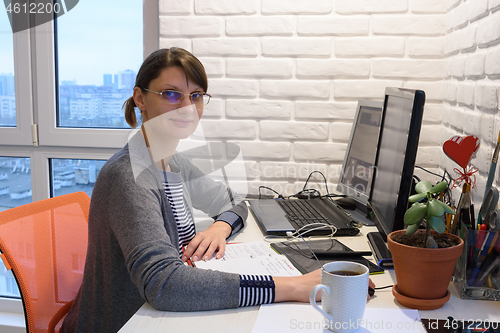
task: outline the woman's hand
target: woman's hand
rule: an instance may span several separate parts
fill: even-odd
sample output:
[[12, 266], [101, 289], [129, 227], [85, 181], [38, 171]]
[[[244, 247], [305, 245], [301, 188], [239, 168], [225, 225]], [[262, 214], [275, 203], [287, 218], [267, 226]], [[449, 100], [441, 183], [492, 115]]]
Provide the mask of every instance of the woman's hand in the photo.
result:
[[223, 221], [215, 221], [207, 230], [197, 233], [196, 235], [186, 247], [182, 259], [185, 263], [190, 258], [194, 261], [203, 260], [207, 260], [211, 258], [215, 251], [217, 250], [216, 259], [220, 259], [224, 255], [226, 243], [226, 238], [230, 235], [232, 230], [230, 225]]
[[[273, 277], [275, 284], [275, 302], [292, 301], [304, 302], [309, 303], [309, 294], [314, 286], [321, 283], [321, 269], [319, 269], [301, 276], [293, 277]], [[321, 293], [316, 293], [316, 299], [318, 302], [321, 298]], [[374, 288], [375, 284], [369, 278], [369, 286]], [[367, 292], [367, 301], [370, 297]]]
[[[275, 302], [292, 301], [305, 302], [309, 302], [309, 294], [314, 286], [321, 283], [321, 268], [301, 276], [287, 277], [273, 277], [275, 284]], [[320, 294], [319, 292], [316, 299], [319, 300]]]

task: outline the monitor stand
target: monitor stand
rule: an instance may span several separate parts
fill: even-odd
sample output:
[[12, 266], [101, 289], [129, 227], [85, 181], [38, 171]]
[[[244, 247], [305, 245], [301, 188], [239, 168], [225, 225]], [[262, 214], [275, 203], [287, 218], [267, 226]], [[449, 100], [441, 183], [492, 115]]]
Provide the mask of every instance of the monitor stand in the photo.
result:
[[393, 269], [392, 257], [391, 253], [387, 247], [386, 241], [383, 237], [379, 232], [371, 232], [367, 234], [368, 241], [374, 256], [379, 266], [380, 267], [386, 269]]

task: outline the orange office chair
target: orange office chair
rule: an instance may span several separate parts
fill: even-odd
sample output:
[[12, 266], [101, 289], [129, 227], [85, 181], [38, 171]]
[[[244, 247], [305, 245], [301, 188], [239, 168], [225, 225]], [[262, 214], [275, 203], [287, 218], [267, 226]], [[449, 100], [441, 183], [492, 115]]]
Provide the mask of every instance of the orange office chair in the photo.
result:
[[90, 201], [89, 196], [83, 192], [77, 192], [35, 202], [0, 212], [0, 248], [1, 256], [7, 269], [11, 269], [17, 281], [24, 306], [27, 332], [31, 333], [46, 332], [53, 332], [60, 328], [61, 320], [68, 312], [82, 282], [83, 272], [87, 249], [88, 229], [88, 216]]

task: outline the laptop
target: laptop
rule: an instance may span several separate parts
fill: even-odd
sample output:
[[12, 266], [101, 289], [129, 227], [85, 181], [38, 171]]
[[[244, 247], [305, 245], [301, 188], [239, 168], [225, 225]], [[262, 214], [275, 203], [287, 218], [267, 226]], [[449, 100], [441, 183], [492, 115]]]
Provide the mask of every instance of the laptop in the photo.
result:
[[[358, 223], [352, 219], [348, 213], [336, 204], [329, 198], [318, 198], [308, 199], [267, 199], [249, 200], [249, 205], [257, 223], [265, 235], [285, 236], [290, 234], [303, 234], [303, 236], [323, 236], [332, 234], [333, 228], [325, 226], [326, 223], [333, 225], [336, 229], [335, 236], [350, 236], [359, 234]], [[300, 218], [296, 218], [297, 215], [304, 215]], [[301, 223], [307, 223], [306, 227]]]
[[379, 137], [381, 120], [383, 109], [383, 102], [362, 100], [358, 102], [349, 142], [346, 152], [337, 189], [341, 194], [353, 198], [356, 202], [356, 209], [347, 211], [342, 208], [330, 198], [300, 199], [285, 199], [279, 200], [271, 199], [249, 200], [250, 206], [259, 226], [266, 235], [278, 235], [282, 236], [300, 229], [303, 225], [299, 224], [296, 218], [292, 216], [293, 210], [285, 206], [301, 203], [308, 206], [323, 218], [306, 217], [307, 221], [314, 224], [302, 230], [311, 230], [305, 235], [327, 235], [332, 233], [331, 228], [320, 228], [318, 223], [332, 223], [337, 229], [335, 235], [339, 236], [356, 235], [359, 231], [360, 224], [369, 225], [375, 225], [367, 216], [366, 206], [370, 190]]
[[383, 108], [383, 102], [360, 100], [358, 102], [353, 124], [340, 175], [337, 187], [337, 191], [346, 196], [354, 200], [356, 207], [354, 210], [349, 210], [349, 212], [355, 220], [365, 225], [374, 226], [374, 222], [367, 216], [367, 203], [370, 193], [380, 131]]

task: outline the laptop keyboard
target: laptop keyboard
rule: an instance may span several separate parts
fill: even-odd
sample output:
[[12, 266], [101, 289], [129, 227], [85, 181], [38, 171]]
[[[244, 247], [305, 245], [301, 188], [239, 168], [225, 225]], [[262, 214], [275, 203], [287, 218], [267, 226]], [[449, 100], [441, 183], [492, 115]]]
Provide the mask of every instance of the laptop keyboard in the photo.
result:
[[294, 226], [298, 229], [303, 226], [313, 223], [321, 223], [332, 224], [328, 218], [323, 214], [310, 205], [307, 201], [301, 200], [277, 200], [278, 204], [283, 208], [286, 213], [288, 218], [292, 224], [297, 224]]

